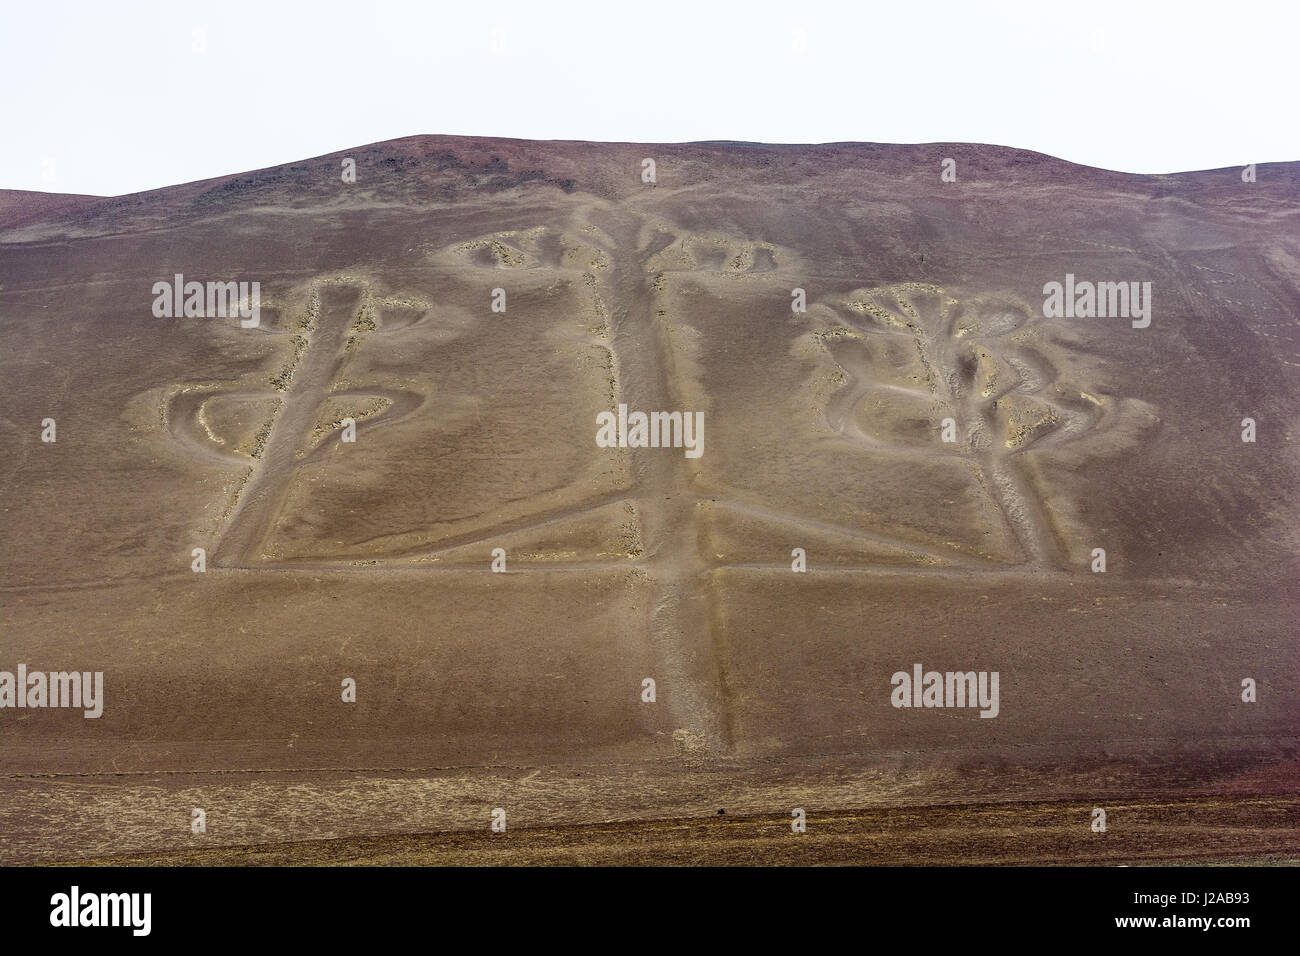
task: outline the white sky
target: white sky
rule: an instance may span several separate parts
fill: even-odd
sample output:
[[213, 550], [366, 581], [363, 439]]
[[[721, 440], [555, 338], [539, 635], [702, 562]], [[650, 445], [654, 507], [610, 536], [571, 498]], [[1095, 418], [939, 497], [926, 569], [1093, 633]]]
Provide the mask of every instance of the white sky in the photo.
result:
[[118, 194], [264, 167], [421, 132], [650, 143], [726, 139], [778, 142], [984, 142], [1028, 148], [1090, 165], [1135, 172], [1165, 172], [1300, 159], [1297, 89], [1300, 2], [1028, 2], [948, 3], [937, 0], [746, 2], [651, 0], [455, 0], [451, 3], [349, 2], [80, 3], [45, 0], [5, 0], [0, 22], [0, 188]]

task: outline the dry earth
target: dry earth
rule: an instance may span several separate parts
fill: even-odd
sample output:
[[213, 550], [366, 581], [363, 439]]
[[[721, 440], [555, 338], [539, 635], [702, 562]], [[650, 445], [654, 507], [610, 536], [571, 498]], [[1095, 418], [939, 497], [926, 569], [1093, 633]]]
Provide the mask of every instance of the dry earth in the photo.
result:
[[[0, 193], [0, 670], [103, 671], [106, 705], [97, 721], [68, 710], [0, 709], [0, 861], [326, 862], [1078, 862], [1296, 859], [1298, 436], [1300, 399], [1300, 164], [1158, 176], [1110, 174], [1023, 151], [982, 146], [621, 145], [418, 136], [248, 174], [116, 198]], [[179, 272], [191, 281], [260, 281], [262, 319], [154, 318], [152, 285]], [[892, 674], [925, 670], [999, 672], [999, 712], [891, 707]], [[618, 408], [704, 412], [703, 450], [598, 447], [596, 415]], [[1043, 285], [1077, 279], [1152, 283], [1152, 318], [1044, 318]], [[1091, 808], [1110, 807], [1106, 834], [1091, 830]], [[487, 830], [495, 807], [507, 810], [507, 834]], [[807, 809], [808, 833], [790, 831], [792, 808]], [[190, 832], [193, 807], [207, 810], [207, 833]], [[942, 158], [956, 159], [957, 182], [940, 181]], [[340, 180], [343, 157], [356, 159], [357, 182]], [[642, 158], [655, 159], [657, 183], [642, 182]], [[57, 442], [41, 442], [44, 418], [57, 420]], [[192, 549], [206, 549], [206, 572], [191, 571]]]

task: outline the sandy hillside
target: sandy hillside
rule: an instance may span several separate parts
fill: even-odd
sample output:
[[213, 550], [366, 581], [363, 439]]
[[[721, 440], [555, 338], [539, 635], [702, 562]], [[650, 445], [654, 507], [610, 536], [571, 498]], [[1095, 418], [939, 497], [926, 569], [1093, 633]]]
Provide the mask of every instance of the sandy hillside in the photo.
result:
[[[1300, 163], [1157, 177], [1101, 172], [1029, 152], [983, 146], [548, 143], [432, 136], [398, 140], [256, 172], [115, 198], [0, 194], [0, 671], [103, 671], [103, 717], [58, 708], [0, 708], [0, 862], [167, 858], [187, 862], [1078, 862], [1296, 858], [1300, 504]], [[259, 281], [261, 319], [153, 316], [154, 282]], [[996, 717], [976, 707], [895, 707], [892, 676], [922, 670], [999, 675]], [[1150, 318], [1045, 316], [1043, 286], [1081, 281], [1151, 283]], [[601, 447], [597, 417], [620, 410], [702, 415], [698, 447]], [[1113, 809], [1104, 835], [1089, 827], [1096, 807]], [[794, 807], [807, 810], [807, 834], [786, 826]], [[507, 833], [490, 832], [494, 807], [506, 810]], [[190, 831], [194, 807], [206, 809], [207, 832]]]

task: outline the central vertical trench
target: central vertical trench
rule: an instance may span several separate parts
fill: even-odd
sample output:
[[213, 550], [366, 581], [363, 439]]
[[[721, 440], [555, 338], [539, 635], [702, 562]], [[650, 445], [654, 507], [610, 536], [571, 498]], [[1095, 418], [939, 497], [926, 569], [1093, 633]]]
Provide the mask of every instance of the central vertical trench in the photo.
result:
[[214, 564], [224, 567], [245, 567], [261, 561], [263, 549], [281, 512], [297, 463], [297, 452], [307, 450], [318, 412], [334, 381], [351, 320], [357, 310], [362, 292], [355, 287], [326, 285], [321, 289], [316, 328], [310, 333], [307, 346], [285, 392], [281, 396], [282, 403], [266, 441], [261, 459], [256, 464], [214, 556]]
[[[694, 754], [720, 754], [729, 744], [713, 644], [712, 613], [705, 575], [706, 568], [697, 551], [695, 521], [696, 497], [690, 485], [691, 460], [685, 457], [685, 448], [628, 448], [637, 490], [637, 506], [642, 519], [646, 558], [643, 564], [655, 591], [648, 624], [654, 659], [661, 673], [656, 679], [682, 745]], [[681, 411], [684, 416], [697, 410], [679, 407], [681, 390], [673, 387], [677, 372], [664, 319], [657, 315], [644, 264], [640, 223], [610, 220], [601, 226], [618, 244], [614, 255], [612, 327], [613, 347], [619, 359], [622, 399], [631, 411]]]

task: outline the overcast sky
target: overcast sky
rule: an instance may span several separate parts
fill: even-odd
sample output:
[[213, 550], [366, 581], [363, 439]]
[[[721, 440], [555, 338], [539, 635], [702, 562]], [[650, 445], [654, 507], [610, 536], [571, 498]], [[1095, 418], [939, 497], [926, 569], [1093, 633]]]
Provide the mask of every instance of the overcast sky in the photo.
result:
[[1295, 106], [1300, 3], [1029, 2], [947, 3], [930, 0], [783, 2], [499, 0], [446, 3], [348, 2], [80, 3], [10, 0], [0, 30], [0, 187], [115, 195], [258, 168], [421, 132], [648, 143], [727, 139], [775, 142], [985, 142], [1033, 149], [1084, 164], [1134, 172], [1164, 172], [1300, 159], [1300, 127]]

